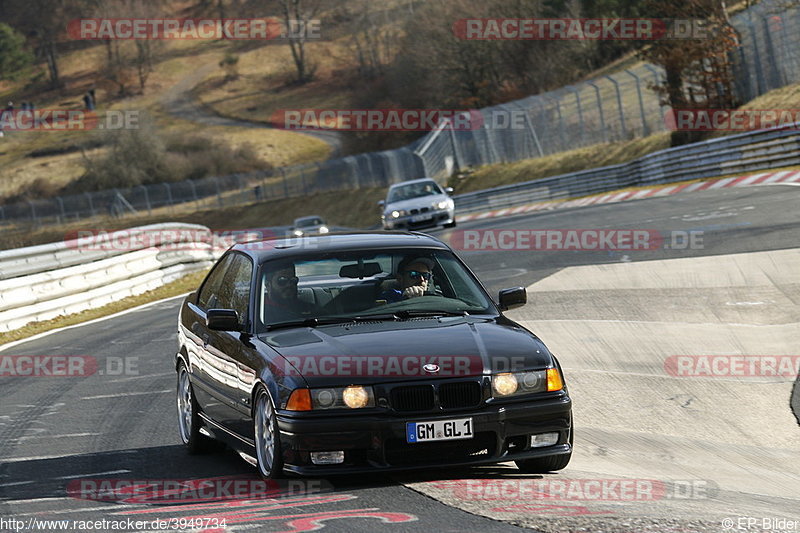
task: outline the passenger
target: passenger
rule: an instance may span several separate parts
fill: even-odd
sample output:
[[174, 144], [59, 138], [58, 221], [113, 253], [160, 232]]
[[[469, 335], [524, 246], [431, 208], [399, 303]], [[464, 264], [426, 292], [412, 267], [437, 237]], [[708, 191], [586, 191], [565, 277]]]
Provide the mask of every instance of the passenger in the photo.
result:
[[409, 256], [403, 259], [398, 265], [397, 274], [398, 288], [384, 291], [379, 297], [380, 300], [384, 300], [388, 303], [392, 303], [415, 297], [423, 296], [428, 289], [429, 284], [432, 278], [432, 270], [435, 264], [430, 258]]

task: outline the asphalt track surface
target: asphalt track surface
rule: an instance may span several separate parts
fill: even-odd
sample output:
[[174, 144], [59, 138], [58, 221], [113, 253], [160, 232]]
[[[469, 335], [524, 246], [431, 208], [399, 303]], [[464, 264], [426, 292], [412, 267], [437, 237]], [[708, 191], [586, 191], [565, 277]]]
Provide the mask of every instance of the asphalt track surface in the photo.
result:
[[[429, 471], [390, 476], [364, 476], [309, 481], [307, 494], [296, 488], [280, 498], [187, 499], [183, 501], [144, 490], [103, 502], [74, 488], [84, 480], [130, 480], [161, 487], [170, 482], [209, 479], [218, 485], [227, 479], [256, 480], [255, 470], [230, 450], [189, 457], [179, 442], [174, 401], [175, 376], [172, 364], [175, 349], [178, 299], [171, 299], [113, 318], [75, 327], [0, 350], [0, 355], [50, 355], [87, 356], [97, 361], [97, 372], [83, 377], [0, 377], [0, 521], [0, 530], [15, 530], [9, 519], [22, 520], [21, 529], [56, 530], [30, 520], [69, 520], [66, 530], [76, 530], [74, 520], [142, 520], [149, 525], [136, 530], [168, 530], [150, 525], [154, 519], [201, 518], [226, 518], [225, 528], [214, 528], [209, 521], [205, 530], [309, 531], [319, 527], [332, 531], [519, 531], [518, 523], [530, 529], [537, 524], [511, 512], [495, 514], [431, 492], [408, 487], [439, 480], [512, 479], [518, 474], [513, 465], [457, 470]], [[800, 231], [800, 187], [768, 186], [713, 191], [461, 224], [456, 230], [605, 228], [658, 230], [663, 236], [675, 232], [702, 232], [702, 247], [637, 251], [515, 251], [506, 253], [465, 251], [460, 254], [493, 293], [504, 287], [534, 284], [568, 267], [710, 256], [797, 248]], [[699, 519], [672, 530], [661, 526], [670, 520], [651, 516], [648, 505], [630, 505], [623, 525], [608, 523], [603, 516], [584, 516], [583, 524], [560, 527], [559, 516], [549, 516], [553, 530], [614, 531], [727, 531], [717, 523], [703, 523], [703, 502], [687, 502], [686, 512]], [[774, 505], [777, 515], [786, 516], [786, 509], [798, 509], [796, 493], [784, 497], [752, 496], [765, 506]], [[452, 239], [453, 231], [433, 232], [445, 240]], [[570, 466], [561, 474], [548, 474], [548, 480], [570, 473]], [[797, 426], [783, 430], [799, 432]]]

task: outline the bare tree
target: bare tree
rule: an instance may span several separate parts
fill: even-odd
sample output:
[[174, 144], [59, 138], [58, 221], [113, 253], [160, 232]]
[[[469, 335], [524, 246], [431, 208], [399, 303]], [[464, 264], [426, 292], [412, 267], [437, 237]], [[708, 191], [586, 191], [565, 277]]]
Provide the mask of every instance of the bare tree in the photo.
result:
[[296, 70], [296, 78], [299, 83], [305, 83], [313, 79], [316, 67], [308, 58], [306, 45], [308, 41], [307, 29], [311, 26], [316, 19], [323, 4], [323, 0], [277, 0], [281, 15], [280, 16], [285, 27], [286, 35]]

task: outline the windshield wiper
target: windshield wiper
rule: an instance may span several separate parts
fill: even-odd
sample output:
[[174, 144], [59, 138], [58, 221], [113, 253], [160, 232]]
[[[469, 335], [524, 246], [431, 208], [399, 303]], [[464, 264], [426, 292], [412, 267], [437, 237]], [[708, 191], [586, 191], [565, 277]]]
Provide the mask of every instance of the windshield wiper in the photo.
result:
[[278, 329], [294, 327], [316, 327], [322, 325], [344, 323], [353, 321], [353, 319], [347, 318], [335, 318], [331, 317], [323, 318], [310, 317], [303, 319], [283, 322], [267, 325], [267, 330], [270, 331]]
[[404, 310], [396, 312], [396, 314], [400, 319], [406, 319], [414, 317], [425, 317], [448, 316], [468, 316], [469, 314], [466, 310], [464, 311], [427, 310]]

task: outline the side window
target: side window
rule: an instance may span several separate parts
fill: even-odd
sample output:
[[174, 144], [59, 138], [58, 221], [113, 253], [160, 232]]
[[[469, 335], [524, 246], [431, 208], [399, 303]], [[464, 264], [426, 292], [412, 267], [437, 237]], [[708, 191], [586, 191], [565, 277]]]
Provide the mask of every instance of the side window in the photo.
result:
[[244, 326], [247, 322], [250, 294], [251, 280], [253, 268], [251, 261], [247, 256], [240, 254], [235, 254], [233, 260], [223, 283], [223, 294], [229, 304], [227, 308], [234, 309], [238, 314], [240, 320], [240, 324]]
[[220, 308], [219, 301], [220, 298], [219, 293], [222, 287], [223, 280], [233, 258], [233, 254], [228, 254], [221, 262], [217, 264], [207, 278], [201, 289], [198, 300], [198, 305], [201, 309], [206, 310], [214, 308]]

